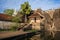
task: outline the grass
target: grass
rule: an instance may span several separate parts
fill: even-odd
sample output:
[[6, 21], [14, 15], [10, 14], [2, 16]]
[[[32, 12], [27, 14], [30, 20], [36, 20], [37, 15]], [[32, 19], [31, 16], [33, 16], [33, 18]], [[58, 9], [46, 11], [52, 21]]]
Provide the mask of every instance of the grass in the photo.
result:
[[9, 31], [9, 29], [0, 29], [0, 33], [2, 31]]
[[15, 31], [17, 30], [11, 29], [0, 29], [0, 32], [9, 31]]
[[36, 32], [38, 30], [26, 30], [26, 32]]

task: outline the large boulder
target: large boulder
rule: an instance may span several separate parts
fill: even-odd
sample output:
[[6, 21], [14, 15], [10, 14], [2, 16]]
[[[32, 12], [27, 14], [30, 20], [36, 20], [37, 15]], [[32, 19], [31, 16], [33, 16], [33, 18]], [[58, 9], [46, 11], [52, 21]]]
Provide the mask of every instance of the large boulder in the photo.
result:
[[57, 30], [60, 30], [60, 9], [55, 9], [55, 11], [53, 17], [54, 25]]

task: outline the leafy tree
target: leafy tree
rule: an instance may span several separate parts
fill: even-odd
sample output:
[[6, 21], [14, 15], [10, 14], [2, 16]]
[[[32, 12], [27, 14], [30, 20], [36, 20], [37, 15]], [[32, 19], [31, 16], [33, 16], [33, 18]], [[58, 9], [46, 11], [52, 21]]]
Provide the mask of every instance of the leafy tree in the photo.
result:
[[13, 9], [5, 9], [4, 12], [6, 14], [12, 16], [12, 15], [14, 11]]
[[16, 23], [21, 22], [22, 22], [22, 17], [23, 15], [19, 12], [17, 12], [17, 15], [12, 18], [13, 23], [14, 22], [18, 22]]
[[11, 28], [12, 31], [16, 31], [18, 27], [17, 23], [16, 25], [12, 25]]
[[31, 7], [28, 2], [24, 2], [24, 4], [21, 4], [21, 8], [20, 12], [25, 16], [25, 22], [27, 22], [27, 15], [30, 14], [31, 8]]
[[19, 17], [13, 17], [12, 20], [13, 22], [17, 22], [18, 24], [19, 20], [20, 22]]

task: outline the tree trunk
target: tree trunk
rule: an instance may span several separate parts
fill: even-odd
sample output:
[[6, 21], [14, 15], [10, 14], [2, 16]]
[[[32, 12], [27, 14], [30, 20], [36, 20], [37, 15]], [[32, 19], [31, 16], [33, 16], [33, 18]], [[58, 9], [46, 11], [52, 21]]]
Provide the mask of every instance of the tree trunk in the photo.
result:
[[27, 15], [25, 13], [25, 24], [27, 21]]

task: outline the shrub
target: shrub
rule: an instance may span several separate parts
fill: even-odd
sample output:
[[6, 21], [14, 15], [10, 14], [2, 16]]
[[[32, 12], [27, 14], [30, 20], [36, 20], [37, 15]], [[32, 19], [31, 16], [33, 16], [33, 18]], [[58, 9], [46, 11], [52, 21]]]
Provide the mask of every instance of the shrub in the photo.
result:
[[17, 25], [13, 25], [12, 27], [11, 25], [11, 30], [13, 31], [17, 31], [15, 30], [19, 27]]

